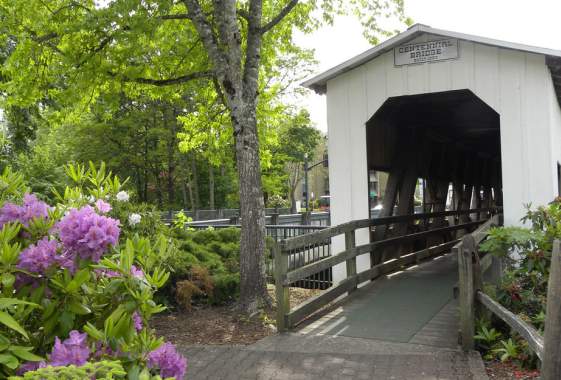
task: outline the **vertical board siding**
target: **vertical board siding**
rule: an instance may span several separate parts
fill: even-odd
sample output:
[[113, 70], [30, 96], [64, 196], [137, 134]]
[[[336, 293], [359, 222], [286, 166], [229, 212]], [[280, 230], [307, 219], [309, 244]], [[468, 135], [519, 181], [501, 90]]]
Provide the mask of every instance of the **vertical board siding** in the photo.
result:
[[499, 75], [499, 49], [500, 48], [476, 44], [474, 47], [474, 78], [475, 80], [473, 92], [477, 94], [482, 100], [496, 111], [498, 112], [499, 108], [499, 87], [497, 86]]
[[[331, 95], [327, 96], [328, 130], [329, 137], [328, 141], [329, 157], [330, 194], [331, 224], [338, 225], [354, 218], [350, 205], [352, 204], [351, 184], [352, 178], [350, 168], [352, 164], [349, 152], [350, 148], [349, 142], [350, 126], [349, 100], [348, 93], [348, 77], [354, 75], [354, 71], [334, 79], [328, 83], [328, 91]], [[333, 283], [338, 282], [346, 277], [346, 268], [344, 263], [333, 267]], [[345, 243], [343, 237], [335, 237], [332, 242], [332, 252], [336, 253], [344, 250]], [[335, 183], [330, 183], [333, 178]]]
[[[349, 169], [352, 178], [351, 183], [351, 201], [349, 205], [351, 209], [353, 219], [365, 219], [369, 217], [368, 186], [368, 175], [366, 155], [366, 130], [364, 126], [365, 120], [369, 119], [367, 103], [366, 101], [367, 95], [366, 87], [367, 79], [367, 68], [363, 66], [356, 69], [358, 75], [351, 76], [348, 81], [349, 91], [349, 115], [350, 121], [348, 131], [349, 135], [350, 147], [349, 151], [351, 166]], [[356, 244], [360, 245], [368, 243], [370, 238], [367, 230], [358, 230], [355, 235]], [[365, 269], [370, 267], [370, 255], [360, 255], [356, 260], [358, 269]], [[363, 99], [360, 101], [353, 101], [356, 99]]]
[[501, 126], [501, 151], [504, 211], [505, 224], [517, 224], [523, 214], [522, 203], [524, 199], [529, 199], [528, 173], [529, 169], [525, 137], [525, 132], [522, 128], [523, 103], [521, 91], [522, 81], [525, 69], [525, 61], [518, 52], [503, 49], [499, 50], [500, 70], [499, 85], [500, 91], [500, 104], [499, 109]]
[[549, 123], [548, 110], [549, 104], [546, 100], [547, 96], [547, 82], [550, 81], [544, 57], [540, 55], [525, 53], [525, 72], [522, 96], [523, 101], [522, 128], [525, 132], [527, 155], [529, 162], [528, 169], [529, 197], [534, 205], [545, 205], [553, 200], [554, 189], [550, 179], [550, 170], [552, 159], [552, 154], [548, 143], [551, 139], [553, 127]]

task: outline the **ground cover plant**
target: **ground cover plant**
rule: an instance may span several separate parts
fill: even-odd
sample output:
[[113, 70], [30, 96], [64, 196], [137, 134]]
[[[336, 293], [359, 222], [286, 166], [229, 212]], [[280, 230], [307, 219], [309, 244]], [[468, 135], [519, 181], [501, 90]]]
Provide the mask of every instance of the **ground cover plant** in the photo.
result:
[[131, 206], [118, 178], [105, 171], [104, 165], [97, 169], [93, 164], [87, 168], [80, 165], [68, 165], [65, 170], [75, 184], [56, 196], [56, 204], [46, 204], [28, 191], [21, 175], [6, 168], [0, 178], [0, 377], [33, 379], [54, 378], [122, 378], [137, 379], [184, 378], [186, 361], [173, 346], [155, 335], [148, 323], [151, 317], [165, 308], [153, 301], [154, 293], [167, 282], [169, 275], [161, 266], [160, 258], [169, 256], [170, 245], [165, 237], [152, 236], [148, 238], [140, 236], [142, 215], [132, 212], [124, 217]]
[[[487, 286], [485, 290], [504, 306], [532, 325], [543, 335], [546, 308], [547, 288], [553, 240], [561, 238], [561, 199], [557, 199], [548, 205], [532, 209], [529, 205], [523, 221], [528, 227], [501, 227], [492, 229], [488, 238], [479, 248], [483, 251], [488, 252], [501, 258], [506, 266], [500, 284], [496, 287]], [[486, 359], [496, 359], [513, 362], [527, 368], [536, 368], [537, 358], [529, 349], [527, 343], [504, 324], [491, 318], [483, 318], [479, 321], [475, 338]]]

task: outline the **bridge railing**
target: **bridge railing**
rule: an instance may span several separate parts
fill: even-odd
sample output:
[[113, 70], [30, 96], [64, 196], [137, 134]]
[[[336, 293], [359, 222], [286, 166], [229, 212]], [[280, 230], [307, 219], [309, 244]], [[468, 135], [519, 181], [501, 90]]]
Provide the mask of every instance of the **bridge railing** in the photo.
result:
[[[445, 253], [459, 242], [454, 233], [461, 231], [471, 232], [499, 210], [495, 208], [447, 211], [423, 214], [415, 214], [353, 221], [312, 233], [281, 241], [275, 247], [275, 276], [277, 307], [277, 329], [283, 331], [297, 324], [339, 297], [356, 289], [359, 284], [402, 269], [407, 266], [416, 265], [419, 261]], [[346, 262], [346, 278], [342, 281], [303, 303], [293, 310], [290, 306], [290, 287], [296, 282], [326, 271], [343, 262]], [[312, 262], [300, 261], [291, 261], [290, 257], [301, 255], [331, 242], [331, 239], [342, 235], [346, 241], [344, 250]], [[364, 254], [371, 254], [371, 267], [357, 274], [356, 257]], [[356, 246], [356, 231], [366, 228], [371, 231], [371, 243]], [[432, 244], [428, 238], [435, 235], [442, 235], [444, 241]], [[385, 255], [390, 247], [399, 254], [386, 260]], [[423, 247], [419, 250], [413, 250], [420, 241]], [[408, 228], [414, 232], [407, 233]], [[445, 218], [450, 219], [445, 224]]]

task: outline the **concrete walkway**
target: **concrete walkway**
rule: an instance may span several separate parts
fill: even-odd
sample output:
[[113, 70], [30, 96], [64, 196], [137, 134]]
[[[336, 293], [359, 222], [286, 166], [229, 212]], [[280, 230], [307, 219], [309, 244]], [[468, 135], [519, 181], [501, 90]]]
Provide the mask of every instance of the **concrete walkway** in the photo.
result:
[[480, 356], [477, 352], [465, 353], [459, 350], [456, 345], [458, 326], [457, 304], [452, 299], [452, 288], [456, 280], [457, 271], [454, 256], [448, 255], [385, 279], [379, 280], [357, 290], [346, 300], [303, 324], [293, 333], [271, 336], [249, 346], [195, 346], [181, 348], [190, 363], [186, 378], [194, 380], [213, 379], [304, 379], [317, 380], [340, 379], [386, 379], [405, 380], [462, 379], [486, 380], [487, 376]]

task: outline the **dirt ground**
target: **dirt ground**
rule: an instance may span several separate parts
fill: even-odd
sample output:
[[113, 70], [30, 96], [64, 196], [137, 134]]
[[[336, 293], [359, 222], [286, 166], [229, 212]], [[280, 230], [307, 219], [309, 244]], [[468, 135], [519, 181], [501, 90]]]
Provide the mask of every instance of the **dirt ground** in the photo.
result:
[[[213, 345], [226, 345], [237, 344], [248, 345], [276, 332], [274, 325], [275, 314], [274, 309], [268, 310], [251, 318], [239, 314], [235, 309], [235, 305], [213, 307], [206, 305], [194, 305], [193, 310], [189, 312], [179, 311], [164, 313], [154, 317], [151, 321], [151, 326], [156, 329], [157, 333], [175, 344], [190, 345], [198, 344]], [[291, 306], [298, 305], [319, 292], [318, 290], [312, 290], [297, 288], [291, 288]], [[269, 286], [269, 293], [274, 297], [274, 286]]]
[[503, 363], [499, 361], [486, 361], [485, 366], [490, 380], [510, 380], [514, 379], [523, 380], [530, 380], [539, 379], [539, 371], [535, 370], [527, 370], [521, 369], [517, 366], [511, 363]]

